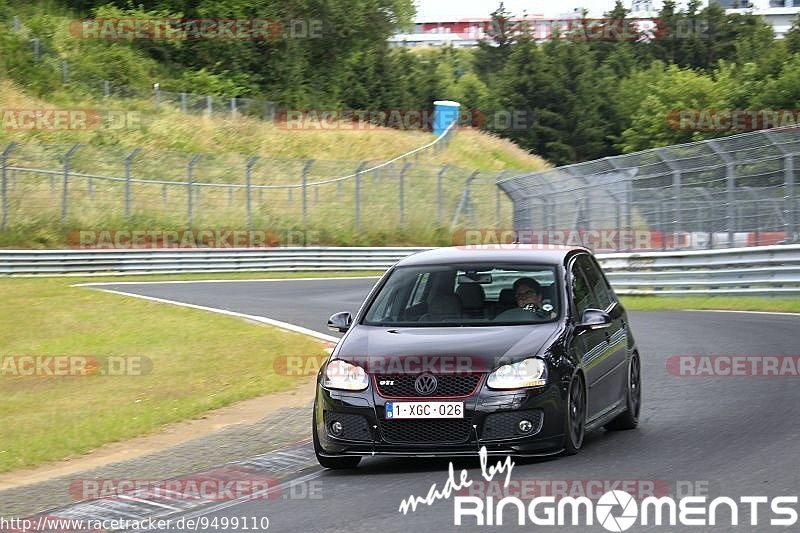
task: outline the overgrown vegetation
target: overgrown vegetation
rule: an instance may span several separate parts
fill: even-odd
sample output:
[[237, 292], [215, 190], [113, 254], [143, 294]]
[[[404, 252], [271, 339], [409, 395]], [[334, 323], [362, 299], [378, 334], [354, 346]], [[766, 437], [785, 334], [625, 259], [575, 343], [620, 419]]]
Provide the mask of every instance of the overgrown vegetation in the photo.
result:
[[[10, 16], [17, 14], [22, 22], [21, 30], [0, 32], [0, 74], [11, 78], [31, 92], [52, 99], [64, 94], [102, 94], [102, 81], [144, 90], [157, 81], [164, 90], [268, 99], [293, 109], [428, 109], [434, 99], [455, 99], [468, 110], [514, 110], [526, 113], [526, 128], [496, 131], [557, 165], [621, 153], [723, 135], [728, 132], [676, 126], [673, 114], [679, 110], [716, 109], [796, 109], [800, 103], [800, 28], [797, 22], [784, 40], [776, 40], [771, 27], [755, 14], [727, 14], [717, 4], [691, 0], [684, 9], [671, 0], [665, 1], [649, 39], [633, 33], [629, 13], [619, 1], [604, 24], [630, 30], [610, 39], [589, 38], [579, 25], [570, 33], [540, 44], [532, 40], [516, 18], [502, 7], [495, 12], [489, 39], [474, 50], [445, 48], [416, 51], [389, 48], [386, 38], [414, 18], [411, 0], [222, 1], [150, 0], [132, 4], [124, 0], [45, 1], [16, 6], [0, 0], [0, 15], [10, 29]], [[77, 39], [70, 21], [85, 18], [257, 18], [277, 22], [280, 30], [266, 40]], [[60, 59], [70, 62], [70, 82], [61, 84]], [[42, 60], [35, 62], [29, 39], [41, 39]], [[291, 21], [303, 21], [293, 30]]]

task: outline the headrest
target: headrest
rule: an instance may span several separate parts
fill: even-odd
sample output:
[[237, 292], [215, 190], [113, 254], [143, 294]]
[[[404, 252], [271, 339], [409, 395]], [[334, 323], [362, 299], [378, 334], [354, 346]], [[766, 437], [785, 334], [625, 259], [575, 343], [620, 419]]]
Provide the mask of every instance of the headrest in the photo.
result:
[[513, 307], [517, 305], [515, 294], [513, 288], [505, 288], [500, 291], [498, 298], [498, 302], [503, 305]]
[[437, 296], [430, 302], [429, 309], [429, 314], [438, 316], [447, 315], [460, 315], [462, 306], [460, 298], [456, 295], [451, 293], [449, 294], [442, 294]]
[[484, 307], [485, 295], [483, 287], [479, 284], [475, 283], [466, 283], [458, 286], [456, 293], [461, 298], [462, 304], [464, 309], [478, 309]]

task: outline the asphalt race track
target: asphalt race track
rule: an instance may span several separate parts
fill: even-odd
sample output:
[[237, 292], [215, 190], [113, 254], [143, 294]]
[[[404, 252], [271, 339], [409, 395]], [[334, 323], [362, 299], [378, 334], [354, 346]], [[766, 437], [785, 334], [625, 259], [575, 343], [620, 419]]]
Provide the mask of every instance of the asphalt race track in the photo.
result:
[[[654, 486], [680, 498], [695, 487], [699, 495], [727, 496], [737, 501], [744, 496], [797, 496], [800, 491], [800, 380], [796, 377], [686, 377], [668, 373], [666, 361], [672, 355], [799, 355], [800, 316], [687, 311], [683, 312], [631, 312], [631, 322], [643, 359], [643, 407], [639, 429], [626, 432], [598, 431], [588, 436], [581, 453], [575, 457], [517, 460], [511, 476], [512, 483], [543, 481], [550, 487], [594, 487], [602, 483], [605, 489], [638, 487], [645, 492]], [[453, 524], [453, 498], [422, 506], [406, 515], [397, 511], [402, 500], [410, 495], [425, 496], [433, 482], [441, 488], [447, 478], [448, 460], [369, 458], [354, 472], [334, 472], [312, 467], [302, 473], [321, 482], [321, 499], [255, 500], [205, 510], [208, 517], [268, 517], [270, 531], [422, 532], [485, 529], [472, 526], [456, 528]], [[327, 333], [325, 322], [331, 313], [342, 310], [355, 312], [375, 279], [210, 283], [120, 284], [103, 288], [263, 316]], [[628, 531], [766, 531], [786, 528], [769, 527], [770, 506], [759, 506], [759, 527], [751, 526], [748, 506], [742, 503], [738, 527], [732, 529], [728, 511], [720, 511], [718, 527], [652, 526], [635, 525]], [[456, 478], [460, 468], [468, 468], [470, 478], [477, 481], [481, 476], [477, 460], [456, 461]], [[534, 525], [528, 520], [524, 527], [503, 525], [498, 530], [542, 531], [556, 528]], [[606, 531], [596, 521], [592, 527], [558, 527], [573, 531]], [[515, 511], [506, 509], [506, 520], [516, 521]], [[613, 482], [627, 482], [626, 486], [613, 486]]]

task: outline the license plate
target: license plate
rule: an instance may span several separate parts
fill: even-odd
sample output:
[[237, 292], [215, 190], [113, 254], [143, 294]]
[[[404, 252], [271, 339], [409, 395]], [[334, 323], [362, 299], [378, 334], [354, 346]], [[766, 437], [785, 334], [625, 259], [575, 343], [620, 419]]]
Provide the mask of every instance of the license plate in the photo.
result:
[[464, 418], [464, 406], [463, 402], [386, 402], [386, 419], [409, 419]]

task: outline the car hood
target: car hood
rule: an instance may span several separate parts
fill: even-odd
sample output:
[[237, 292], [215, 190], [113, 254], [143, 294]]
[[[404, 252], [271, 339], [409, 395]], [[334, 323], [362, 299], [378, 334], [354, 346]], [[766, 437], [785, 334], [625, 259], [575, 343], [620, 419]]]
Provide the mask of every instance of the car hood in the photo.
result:
[[462, 372], [468, 367], [472, 371], [489, 371], [501, 365], [539, 354], [543, 347], [560, 329], [560, 324], [556, 322], [544, 324], [509, 326], [459, 327], [384, 327], [357, 325], [351, 329], [333, 353], [335, 357], [364, 366], [368, 372], [397, 374], [429, 371], [441, 373]]

